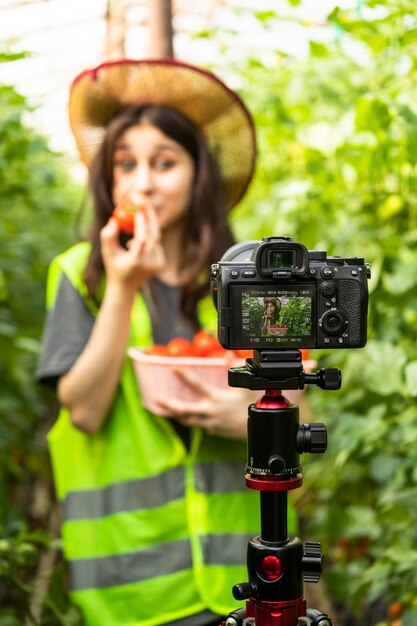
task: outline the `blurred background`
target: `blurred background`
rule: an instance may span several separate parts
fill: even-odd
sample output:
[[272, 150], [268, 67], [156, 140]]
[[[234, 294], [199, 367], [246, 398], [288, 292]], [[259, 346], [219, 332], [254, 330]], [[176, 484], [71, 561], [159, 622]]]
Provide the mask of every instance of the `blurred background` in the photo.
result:
[[288, 234], [312, 249], [326, 249], [331, 255], [364, 257], [372, 266], [368, 344], [361, 350], [313, 351], [319, 365], [342, 368], [344, 386], [338, 393], [309, 389], [305, 418], [327, 423], [330, 447], [324, 456], [303, 458], [304, 486], [295, 496], [303, 539], [320, 540], [328, 560], [320, 585], [306, 585], [315, 605], [329, 613], [337, 626], [416, 626], [417, 617], [417, 230], [417, 12], [414, 0], [208, 0], [199, 3], [188, 0], [6, 0], [0, 1], [0, 525], [0, 626], [53, 625], [80, 626], [79, 616], [67, 597], [58, 535], [59, 517], [53, 490], [45, 436], [56, 415], [55, 399], [35, 384], [34, 375], [44, 314], [46, 269], [51, 258], [76, 241], [88, 220], [84, 170], [79, 163], [67, 120], [68, 85], [79, 72], [106, 59], [169, 55], [210, 68], [240, 93], [256, 119], [260, 157], [249, 193], [231, 215], [238, 240]]

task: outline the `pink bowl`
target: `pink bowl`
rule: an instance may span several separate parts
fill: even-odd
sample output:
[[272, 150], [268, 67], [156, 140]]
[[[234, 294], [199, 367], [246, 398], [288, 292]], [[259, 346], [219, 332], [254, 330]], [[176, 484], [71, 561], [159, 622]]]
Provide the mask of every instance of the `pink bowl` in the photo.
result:
[[230, 358], [174, 357], [147, 354], [137, 348], [130, 348], [127, 353], [131, 358], [141, 393], [144, 406], [156, 414], [163, 415], [169, 414], [156, 402], [162, 397], [170, 398], [185, 401], [197, 401], [202, 399], [201, 395], [185, 383], [175, 374], [175, 370], [190, 370], [208, 383], [221, 388], [228, 388], [228, 368], [244, 365], [244, 359], [235, 360], [230, 352]]

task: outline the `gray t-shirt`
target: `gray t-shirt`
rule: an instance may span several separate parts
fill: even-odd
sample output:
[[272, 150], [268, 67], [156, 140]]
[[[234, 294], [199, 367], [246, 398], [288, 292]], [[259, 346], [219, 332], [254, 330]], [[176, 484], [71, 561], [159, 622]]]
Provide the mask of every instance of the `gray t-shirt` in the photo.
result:
[[[40, 356], [36, 373], [36, 378], [43, 384], [55, 389], [59, 378], [69, 371], [83, 350], [88, 340], [94, 324], [95, 319], [79, 292], [75, 289], [67, 277], [63, 275], [58, 291], [55, 307], [48, 314], [42, 339]], [[149, 288], [145, 293], [151, 318], [153, 338], [154, 343], [165, 345], [172, 339], [176, 337], [183, 337], [191, 340], [197, 330], [184, 316], [180, 309], [180, 302], [181, 292], [180, 288], [167, 285], [158, 279], [154, 278], [149, 283]], [[190, 443], [190, 429], [173, 418], [172, 424], [188, 450]]]
[[[44, 384], [55, 388], [59, 377], [68, 372], [83, 350], [88, 340], [94, 324], [95, 319], [79, 292], [75, 289], [67, 277], [63, 275], [59, 288], [55, 306], [49, 313], [47, 317], [41, 344], [41, 352], [36, 375], [37, 379]], [[148, 303], [151, 317], [153, 338], [154, 343], [165, 345], [172, 339], [176, 337], [183, 337], [191, 340], [196, 331], [192, 324], [182, 314], [180, 308], [180, 288], [167, 285], [158, 279], [154, 278], [150, 281], [147, 299], [153, 301]]]

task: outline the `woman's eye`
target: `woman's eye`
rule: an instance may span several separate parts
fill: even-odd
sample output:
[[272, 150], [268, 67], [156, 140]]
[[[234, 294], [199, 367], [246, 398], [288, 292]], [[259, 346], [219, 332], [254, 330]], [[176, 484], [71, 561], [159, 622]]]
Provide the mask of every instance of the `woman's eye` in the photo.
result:
[[136, 165], [137, 164], [133, 161], [127, 160], [122, 160], [118, 161], [115, 161], [114, 166], [125, 171], [129, 171], [133, 169]]
[[161, 170], [166, 170], [170, 169], [175, 165], [175, 161], [171, 159], [163, 159], [155, 161], [154, 165], [156, 169]]

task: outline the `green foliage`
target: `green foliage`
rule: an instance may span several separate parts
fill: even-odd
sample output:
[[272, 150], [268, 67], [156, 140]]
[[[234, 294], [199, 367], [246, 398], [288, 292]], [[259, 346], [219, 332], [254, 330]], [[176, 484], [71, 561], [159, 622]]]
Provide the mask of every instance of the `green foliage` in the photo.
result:
[[325, 579], [331, 596], [359, 611], [361, 604], [383, 598], [385, 602], [400, 600], [408, 607], [403, 623], [415, 616], [417, 577], [417, 401], [417, 209], [417, 80], [417, 23], [414, 5], [406, 0], [391, 2], [363, 2], [351, 11], [336, 8], [328, 18], [329, 30], [335, 38], [329, 43], [311, 41], [309, 58], [294, 58], [277, 51], [274, 62], [263, 63], [257, 58], [242, 64], [242, 94], [254, 114], [258, 132], [259, 158], [255, 180], [246, 199], [233, 214], [235, 231], [241, 240], [273, 235], [288, 235], [314, 249], [327, 249], [330, 254], [364, 257], [372, 265], [368, 346], [356, 351], [323, 351], [314, 354], [322, 366], [341, 367], [344, 379], [342, 391], [335, 393], [312, 389], [308, 393], [316, 418], [327, 423], [329, 431], [329, 451], [319, 458], [304, 458], [306, 484], [299, 502], [307, 533], [320, 537], [329, 556]]
[[283, 306], [280, 313], [280, 323], [288, 325], [288, 336], [293, 337], [299, 337], [309, 335], [310, 331], [311, 307], [311, 298], [297, 297], [295, 298], [290, 298]]
[[[321, 457], [304, 458], [305, 480], [299, 503], [306, 538], [320, 538], [329, 557], [325, 581], [331, 597], [359, 611], [364, 601], [404, 602], [403, 626], [416, 624], [417, 552], [417, 344], [415, 340], [417, 324], [417, 116], [417, 22], [413, 0], [360, 0], [352, 11], [335, 8], [327, 19], [333, 41], [310, 41], [308, 58], [295, 58], [279, 52], [266, 58], [228, 60], [226, 50], [219, 74], [231, 66], [240, 76], [243, 97], [256, 117], [259, 153], [256, 177], [247, 196], [232, 215], [235, 232], [241, 240], [271, 235], [290, 235], [308, 246], [342, 256], [362, 256], [373, 265], [370, 286], [369, 342], [363, 350], [314, 352], [320, 366], [341, 367], [344, 380], [342, 390], [336, 393], [312, 389], [308, 393], [316, 418], [329, 426], [329, 451]], [[29, 606], [36, 559], [51, 546], [49, 535], [32, 532], [36, 521], [26, 500], [31, 500], [33, 482], [50, 478], [44, 443], [48, 411], [47, 401], [32, 382], [43, 315], [45, 268], [50, 258], [69, 243], [73, 208], [78, 202], [61, 171], [58, 155], [51, 154], [43, 138], [22, 124], [29, 106], [11, 87], [1, 86], [0, 95], [0, 335], [2, 394], [0, 398], [0, 623], [5, 626], [20, 625]], [[78, 618], [59, 591], [62, 573], [56, 573], [43, 615], [43, 623], [77, 624]], [[253, 10], [262, 30], [272, 29], [281, 16], [276, 11]], [[198, 37], [216, 36], [216, 31], [199, 32]], [[291, 7], [299, 0], [289, 0], [285, 20]]]
[[[51, 258], [73, 241], [72, 225], [80, 194], [64, 173], [64, 164], [61, 156], [52, 152], [42, 136], [23, 122], [32, 113], [25, 98], [8, 85], [0, 85], [0, 352], [2, 356], [0, 366], [1, 389], [0, 404], [0, 607], [0, 623], [14, 625], [27, 618], [38, 559], [42, 553], [50, 548], [48, 532], [41, 530], [47, 527], [51, 504], [47, 497], [50, 481], [45, 435], [52, 416], [53, 401], [36, 386], [34, 375], [45, 312], [45, 287], [46, 269]], [[2, 60], [11, 60], [20, 56], [2, 53]]]

